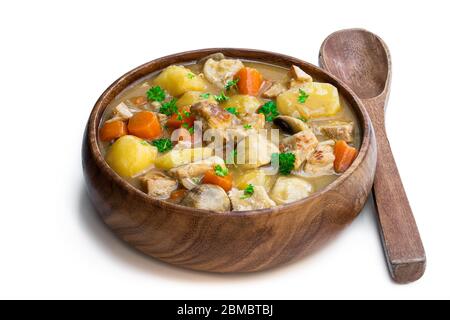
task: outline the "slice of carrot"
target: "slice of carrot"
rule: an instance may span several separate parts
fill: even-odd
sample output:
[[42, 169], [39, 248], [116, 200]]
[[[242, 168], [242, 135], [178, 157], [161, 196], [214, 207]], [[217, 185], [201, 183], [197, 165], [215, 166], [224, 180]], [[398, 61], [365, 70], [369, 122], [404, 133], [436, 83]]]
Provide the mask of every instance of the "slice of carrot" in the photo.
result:
[[125, 122], [120, 120], [109, 122], [108, 122], [104, 124], [100, 130], [100, 139], [103, 141], [109, 141], [120, 138], [121, 137], [125, 135], [127, 135], [127, 127]]
[[168, 127], [176, 129], [176, 128], [180, 128], [181, 126], [185, 126], [189, 128], [193, 126], [195, 120], [195, 116], [191, 115], [190, 112], [190, 106], [186, 106], [179, 109], [179, 113], [178, 114], [174, 114], [168, 119], [167, 123], [166, 123]]
[[336, 142], [334, 152], [335, 157], [334, 166], [335, 171], [339, 173], [345, 172], [351, 165], [356, 157], [357, 153], [357, 152], [356, 148], [352, 147], [349, 146], [345, 141], [341, 140], [340, 140]]
[[231, 190], [232, 186], [232, 176], [233, 175], [229, 174], [223, 177], [219, 176], [216, 175], [215, 170], [211, 169], [206, 172], [202, 181], [202, 183], [207, 184], [211, 184], [216, 185], [222, 188], [227, 192]]
[[145, 139], [153, 139], [158, 137], [162, 134], [162, 129], [157, 116], [153, 113], [148, 111], [143, 111], [134, 114], [132, 118], [129, 119], [128, 128], [129, 133], [135, 136]]
[[235, 78], [239, 80], [237, 84], [240, 93], [255, 96], [257, 95], [263, 82], [263, 78], [260, 72], [254, 68], [244, 67], [236, 74]]

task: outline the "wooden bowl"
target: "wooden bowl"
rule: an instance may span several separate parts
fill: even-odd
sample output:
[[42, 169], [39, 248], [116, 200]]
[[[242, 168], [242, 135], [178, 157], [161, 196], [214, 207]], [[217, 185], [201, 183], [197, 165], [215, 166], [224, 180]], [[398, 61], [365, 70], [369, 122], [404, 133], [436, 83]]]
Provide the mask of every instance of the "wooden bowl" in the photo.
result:
[[[95, 105], [89, 119], [84, 137], [82, 154], [84, 174], [89, 196], [102, 219], [119, 237], [143, 253], [171, 264], [191, 269], [215, 272], [251, 272], [267, 269], [307, 255], [321, 246], [334, 236], [355, 218], [363, 208], [372, 187], [376, 162], [376, 144], [369, 118], [360, 101], [346, 85], [330, 74], [313, 65], [295, 58], [276, 53], [244, 49], [215, 48], [179, 53], [151, 61], [125, 74], [112, 84], [101, 96]], [[223, 52], [226, 56], [265, 62], [287, 67], [295, 63], [314, 77], [334, 85], [355, 111], [361, 126], [362, 144], [357, 158], [346, 172], [323, 190], [299, 201], [270, 209], [241, 212], [219, 213], [185, 207], [152, 199], [120, 178], [105, 162], [98, 146], [98, 127], [104, 110], [113, 99], [134, 82], [151, 73], [162, 69], [170, 65], [190, 62], [216, 52]]]

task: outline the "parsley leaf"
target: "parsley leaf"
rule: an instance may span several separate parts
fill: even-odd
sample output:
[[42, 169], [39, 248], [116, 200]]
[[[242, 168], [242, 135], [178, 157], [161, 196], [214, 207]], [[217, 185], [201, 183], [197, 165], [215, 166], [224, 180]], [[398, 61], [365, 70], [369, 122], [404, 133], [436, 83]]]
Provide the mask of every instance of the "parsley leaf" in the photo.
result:
[[159, 86], [153, 86], [155, 87], [151, 87], [146, 93], [147, 95], [147, 99], [150, 100], [155, 101], [162, 102], [166, 97], [165, 91]]
[[209, 93], [202, 93], [204, 94], [200, 94], [200, 97], [203, 99], [208, 99], [209, 98], [211, 94]]
[[252, 184], [248, 184], [246, 188], [244, 190], [244, 195], [240, 198], [242, 199], [246, 199], [251, 197], [254, 193], [254, 186]]
[[237, 83], [239, 82], [239, 78], [236, 78], [238, 79], [228, 81], [225, 85], [224, 89], [227, 91], [231, 90], [233, 87], [237, 87]]
[[161, 138], [161, 139], [154, 140], [152, 141], [152, 145], [156, 147], [160, 153], [162, 153], [171, 150], [173, 147], [172, 141], [169, 139], [165, 138]]
[[298, 101], [299, 103], [304, 104], [308, 98], [309, 96], [304, 90], [300, 89], [299, 88], [299, 92]]
[[252, 125], [248, 124], [246, 124], [242, 127], [244, 127], [244, 129], [248, 130], [252, 128]]
[[274, 101], [269, 101], [259, 108], [258, 113], [262, 113], [265, 115], [266, 121], [270, 122], [274, 120], [273, 119], [279, 115], [276, 104]]
[[227, 97], [223, 91], [222, 91], [220, 95], [214, 95], [214, 99], [218, 102], [221, 103], [219, 102], [224, 102], [230, 99], [228, 96]]
[[190, 134], [194, 134], [194, 127], [190, 127], [188, 130]]
[[187, 76], [189, 79], [193, 79], [195, 76], [196, 75], [192, 73], [188, 73]]
[[276, 153], [272, 154], [272, 162], [275, 162], [277, 157], [278, 157], [279, 169], [279, 173], [283, 175], [289, 175], [294, 168], [294, 166], [296, 158], [295, 154], [291, 153], [285, 153], [277, 154], [279, 153]]
[[227, 107], [229, 108], [225, 108], [225, 110], [232, 114], [237, 115], [240, 113], [238, 112], [236, 107]]
[[177, 98], [176, 100], [175, 98], [167, 102], [163, 103], [159, 111], [159, 112], [168, 115], [166, 116], [170, 116], [175, 113], [178, 113], [178, 109], [176, 105]]
[[215, 174], [220, 177], [224, 177], [228, 175], [228, 169], [225, 167], [220, 166], [222, 165], [216, 165], [214, 168]]

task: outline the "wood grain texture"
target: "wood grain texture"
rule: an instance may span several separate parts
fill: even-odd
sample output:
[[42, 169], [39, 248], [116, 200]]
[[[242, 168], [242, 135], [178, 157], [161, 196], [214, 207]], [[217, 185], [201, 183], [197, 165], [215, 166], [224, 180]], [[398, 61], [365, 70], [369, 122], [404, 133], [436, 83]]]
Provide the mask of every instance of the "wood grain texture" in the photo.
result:
[[[370, 120], [360, 101], [341, 81], [312, 65], [291, 57], [257, 50], [214, 48], [181, 53], [158, 59], [143, 65], [122, 76], [105, 91], [95, 105], [88, 122], [84, 137], [82, 156], [84, 173], [89, 196], [103, 220], [119, 237], [146, 254], [171, 264], [197, 270], [217, 272], [250, 272], [267, 269], [308, 255], [332, 238], [358, 215], [367, 200], [373, 181], [376, 162], [376, 144]], [[287, 67], [295, 63], [315, 77], [334, 84], [354, 110], [361, 124], [362, 136], [362, 145], [357, 159], [345, 173], [325, 189], [301, 201], [270, 209], [242, 212], [219, 213], [185, 207], [152, 199], [120, 178], [104, 161], [98, 146], [98, 128], [102, 114], [109, 102], [127, 87], [144, 76], [175, 63], [184, 63], [196, 60], [214, 52], [224, 52], [227, 56], [272, 63]]]
[[389, 268], [393, 279], [399, 283], [407, 283], [417, 280], [424, 274], [426, 266], [426, 256], [417, 226], [394, 159], [385, 128], [385, 110], [390, 92], [391, 72], [391, 58], [386, 44], [377, 36], [365, 30], [357, 29], [350, 29], [341, 31], [330, 35], [323, 44], [320, 52], [319, 63], [326, 70], [337, 76], [352, 88], [362, 101], [369, 114], [375, 129], [378, 149], [378, 157], [375, 180], [373, 189], [382, 239]]

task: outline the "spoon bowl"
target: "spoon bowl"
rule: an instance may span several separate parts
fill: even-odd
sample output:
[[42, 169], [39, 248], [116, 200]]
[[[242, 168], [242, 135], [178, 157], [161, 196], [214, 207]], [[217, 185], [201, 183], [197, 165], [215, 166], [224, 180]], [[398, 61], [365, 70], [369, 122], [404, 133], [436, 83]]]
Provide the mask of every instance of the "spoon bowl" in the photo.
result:
[[[352, 87], [353, 91], [362, 99], [370, 99], [381, 95], [390, 87], [391, 65], [390, 55], [387, 47], [383, 41], [375, 35], [362, 29], [351, 29], [336, 32], [327, 38], [322, 45], [321, 52], [327, 53], [320, 57], [330, 72]], [[348, 40], [350, 33], [353, 41], [349, 42]]]

